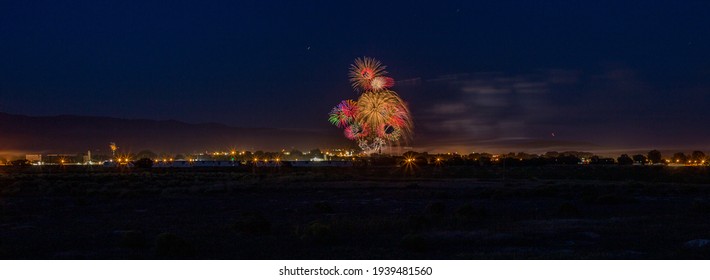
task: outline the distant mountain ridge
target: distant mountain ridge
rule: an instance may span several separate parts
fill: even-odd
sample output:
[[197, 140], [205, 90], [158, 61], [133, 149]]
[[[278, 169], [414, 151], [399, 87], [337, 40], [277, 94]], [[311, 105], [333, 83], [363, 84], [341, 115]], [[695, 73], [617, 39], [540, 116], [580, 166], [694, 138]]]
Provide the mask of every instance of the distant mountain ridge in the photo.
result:
[[340, 147], [348, 144], [339, 134], [314, 130], [309, 131], [272, 128], [252, 128], [234, 127], [217, 123], [194, 124], [173, 120], [124, 119], [118, 118], [68, 115], [52, 116], [30, 116], [0, 113], [0, 153], [31, 153], [50, 152], [77, 153], [89, 150], [107, 153], [109, 142], [116, 142], [122, 152], [136, 152], [147, 149], [157, 152], [180, 153], [188, 153], [204, 151], [225, 150], [232, 148], [254, 150], [276, 150], [296, 148], [302, 150], [323, 147]]

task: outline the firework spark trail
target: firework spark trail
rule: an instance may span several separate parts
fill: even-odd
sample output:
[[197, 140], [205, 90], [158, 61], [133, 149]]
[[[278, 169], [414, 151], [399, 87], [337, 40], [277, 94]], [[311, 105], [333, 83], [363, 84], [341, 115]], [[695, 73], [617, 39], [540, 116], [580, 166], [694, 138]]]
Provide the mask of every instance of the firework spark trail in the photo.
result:
[[370, 84], [371, 89], [376, 90], [382, 90], [394, 86], [394, 81], [392, 78], [388, 77], [377, 77], [373, 78]]
[[345, 129], [344, 133], [347, 139], [354, 140], [361, 139], [368, 136], [369, 132], [369, 129], [366, 124], [361, 126], [362, 125], [356, 124], [352, 124]]
[[365, 153], [370, 154], [387, 145], [398, 145], [402, 141], [410, 141], [413, 134], [413, 124], [410, 112], [406, 104], [396, 92], [388, 89], [394, 85], [394, 80], [386, 76], [385, 66], [373, 58], [356, 58], [355, 63], [351, 65], [349, 75], [353, 88], [361, 92], [357, 101], [349, 100], [342, 101], [331, 110], [329, 117], [330, 122], [340, 128], [344, 128], [344, 135], [351, 140], [356, 140]]
[[331, 111], [329, 115], [329, 121], [334, 125], [340, 128], [345, 127], [351, 124], [357, 113], [358, 108], [356, 102], [352, 100], [344, 100], [339, 104], [334, 107]]
[[380, 62], [373, 58], [365, 57], [361, 58], [356, 58], [355, 63], [350, 66], [350, 72], [349, 74], [350, 80], [354, 89], [361, 88], [367, 90], [372, 88], [371, 84], [373, 79], [387, 74], [387, 71], [385, 71], [386, 66], [382, 65]]

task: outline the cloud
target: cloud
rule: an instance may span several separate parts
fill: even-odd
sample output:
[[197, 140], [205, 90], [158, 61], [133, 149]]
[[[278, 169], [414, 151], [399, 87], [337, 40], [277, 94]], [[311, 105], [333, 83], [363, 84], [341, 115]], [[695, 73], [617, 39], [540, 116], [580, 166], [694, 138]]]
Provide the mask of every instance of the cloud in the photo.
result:
[[467, 108], [465, 104], [459, 103], [451, 103], [447, 104], [443, 103], [445, 104], [436, 104], [431, 110], [432, 113], [444, 115], [451, 114], [458, 114], [463, 113], [467, 111]]
[[[524, 73], [509, 74], [497, 72], [461, 73], [420, 80], [420, 84], [405, 88], [401, 92], [410, 92], [417, 133], [414, 146], [427, 147], [495, 147], [494, 143], [510, 145], [509, 150], [517, 150], [569, 147], [596, 149], [611, 149], [640, 147], [697, 145], [700, 141], [691, 137], [695, 137], [710, 140], [710, 132], [697, 133], [690, 128], [692, 123], [698, 123], [697, 115], [693, 111], [702, 111], [709, 102], [708, 95], [701, 92], [710, 93], [710, 85], [682, 88], [664, 89], [625, 65], [607, 65], [598, 71], [585, 73], [574, 69], [545, 69]], [[530, 139], [526, 144], [504, 139]], [[664, 131], [673, 132], [675, 136], [667, 135]], [[668, 99], [671, 92], [677, 96]]]

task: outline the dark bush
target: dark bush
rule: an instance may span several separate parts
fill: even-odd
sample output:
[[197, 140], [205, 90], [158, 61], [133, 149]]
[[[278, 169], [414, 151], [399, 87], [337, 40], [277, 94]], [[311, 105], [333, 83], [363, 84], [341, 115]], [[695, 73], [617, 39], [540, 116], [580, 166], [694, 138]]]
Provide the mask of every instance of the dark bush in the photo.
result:
[[630, 203], [635, 201], [634, 199], [630, 197], [626, 197], [613, 194], [610, 194], [606, 195], [601, 195], [596, 198], [595, 203], [600, 204], [617, 204]]
[[404, 249], [415, 252], [423, 252], [428, 250], [429, 246], [427, 241], [422, 235], [418, 234], [407, 234], [401, 239], [400, 244]]
[[432, 215], [443, 215], [445, 211], [445, 204], [442, 202], [433, 202], [428, 204], [425, 208], [425, 213]]
[[156, 241], [156, 255], [158, 258], [169, 259], [183, 259], [194, 258], [195, 254], [195, 250], [192, 244], [185, 240], [171, 233], [162, 233], [157, 236]]
[[428, 220], [425, 216], [419, 215], [413, 215], [408, 218], [407, 226], [408, 225], [412, 230], [417, 231], [422, 230], [430, 227], [432, 222]]
[[705, 214], [710, 213], [710, 203], [705, 201], [694, 201], [691, 203], [690, 210], [693, 212], [701, 214]]
[[271, 232], [271, 223], [259, 213], [245, 213], [235, 221], [233, 225], [234, 229], [242, 233], [256, 235], [267, 234]]
[[483, 207], [479, 207], [468, 204], [460, 207], [455, 212], [456, 216], [465, 219], [481, 219], [486, 217], [487, 216], [487, 212], [485, 208]]
[[557, 214], [564, 217], [577, 217], [581, 214], [580, 213], [579, 209], [573, 204], [568, 202], [562, 204], [558, 207]]
[[322, 213], [320, 214], [327, 213], [333, 213], [333, 209], [329, 203], [328, 202], [320, 201], [322, 202], [317, 202], [313, 204], [314, 211], [317, 213]]
[[333, 237], [330, 225], [324, 224], [318, 221], [316, 221], [309, 224], [306, 228], [301, 237], [303, 239], [318, 243], [329, 243], [333, 241]]
[[143, 232], [135, 230], [127, 230], [123, 231], [119, 231], [115, 232], [118, 236], [119, 242], [119, 247], [136, 248], [141, 248], [145, 246], [145, 237]]
[[25, 159], [21, 159], [19, 160], [14, 160], [10, 162], [10, 165], [15, 166], [31, 166], [31, 162]]
[[151, 159], [147, 158], [142, 158], [138, 160], [137, 160], [133, 163], [135, 168], [148, 169], [152, 168], [153, 164], [153, 162]]

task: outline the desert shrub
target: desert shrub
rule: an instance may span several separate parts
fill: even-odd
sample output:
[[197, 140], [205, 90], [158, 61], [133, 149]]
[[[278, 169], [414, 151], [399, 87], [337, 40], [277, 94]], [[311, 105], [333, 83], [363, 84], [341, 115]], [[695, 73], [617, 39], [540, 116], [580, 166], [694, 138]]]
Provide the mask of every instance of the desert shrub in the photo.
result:
[[614, 194], [608, 194], [604, 195], [601, 195], [596, 198], [595, 203], [600, 204], [618, 204], [629, 203], [634, 202], [634, 199], [630, 197], [626, 197]]
[[316, 221], [310, 223], [305, 229], [301, 238], [305, 240], [311, 241], [317, 243], [329, 243], [333, 241], [333, 237], [331, 227], [332, 226]]
[[431, 221], [424, 216], [422, 215], [413, 215], [408, 217], [407, 221], [407, 225], [411, 230], [418, 231], [426, 229], [430, 227], [431, 227]]
[[419, 252], [423, 252], [429, 249], [429, 245], [426, 239], [420, 234], [411, 234], [411, 233], [403, 236], [400, 242], [401, 247], [408, 251]]
[[145, 246], [145, 237], [142, 231], [132, 230], [127, 230], [123, 231], [119, 231], [115, 232], [118, 236], [118, 242], [120, 247], [133, 248], [141, 248]]
[[187, 241], [181, 238], [174, 234], [170, 233], [162, 233], [157, 236], [156, 241], [156, 255], [158, 258], [171, 259], [176, 259], [193, 258], [195, 254], [194, 246]]
[[139, 192], [134, 190], [124, 189], [123, 189], [118, 192], [118, 197], [124, 199], [130, 199], [135, 198], [139, 196]]
[[575, 205], [571, 203], [567, 202], [560, 205], [557, 210], [557, 214], [564, 217], [576, 217], [580, 215], [580, 212], [576, 205]]
[[313, 209], [315, 213], [333, 213], [333, 209], [329, 203], [324, 201], [320, 201], [322, 202], [317, 202], [313, 204]]
[[135, 168], [145, 169], [149, 169], [152, 168], [153, 164], [153, 162], [151, 159], [147, 158], [142, 158], [138, 160], [137, 160], [133, 163]]
[[258, 235], [267, 234], [271, 232], [271, 223], [259, 213], [244, 213], [233, 223], [233, 228], [242, 233], [254, 235]]
[[448, 192], [438, 191], [432, 191], [430, 195], [432, 198], [437, 199], [451, 199], [452, 197]]
[[539, 187], [534, 189], [533, 194], [537, 196], [548, 197], [555, 197], [559, 195], [560, 191], [558, 186], [556, 185], [546, 185], [548, 186]]
[[487, 212], [485, 208], [483, 207], [478, 207], [470, 204], [466, 204], [456, 209], [455, 214], [457, 217], [469, 220], [476, 219], [481, 219], [486, 217], [487, 216]]
[[710, 213], [710, 203], [706, 201], [693, 201], [690, 206], [690, 210], [695, 213], [704, 214]]
[[20, 159], [18, 160], [14, 160], [10, 162], [9, 161], [9, 165], [17, 167], [22, 167], [31, 166], [31, 164], [29, 160], [24, 159]]
[[440, 202], [432, 202], [426, 205], [425, 209], [425, 213], [430, 215], [434, 215], [439, 216], [444, 214], [446, 207], [444, 203], [439, 201]]

